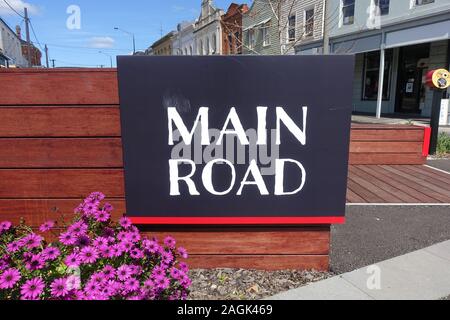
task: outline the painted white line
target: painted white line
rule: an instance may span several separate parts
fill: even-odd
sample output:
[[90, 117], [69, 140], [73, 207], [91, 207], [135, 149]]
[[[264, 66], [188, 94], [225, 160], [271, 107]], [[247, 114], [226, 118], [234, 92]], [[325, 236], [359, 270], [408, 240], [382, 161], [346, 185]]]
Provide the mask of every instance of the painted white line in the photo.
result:
[[350, 206], [450, 206], [450, 203], [348, 203], [345, 205]]
[[450, 172], [448, 172], [444, 170], [439, 169], [428, 165], [423, 165], [426, 167], [437, 171], [443, 173], [450, 175]]

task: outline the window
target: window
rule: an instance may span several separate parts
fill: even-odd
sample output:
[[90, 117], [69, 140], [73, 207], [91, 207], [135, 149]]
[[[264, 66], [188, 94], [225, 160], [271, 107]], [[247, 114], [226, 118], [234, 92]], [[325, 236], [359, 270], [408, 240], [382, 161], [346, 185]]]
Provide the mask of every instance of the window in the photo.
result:
[[249, 31], [248, 29], [248, 46], [250, 49], [254, 49], [255, 47], [255, 41], [256, 43], [255, 35], [255, 31], [254, 29], [250, 29]]
[[374, 0], [374, 2], [375, 6], [379, 8], [379, 11], [381, 16], [386, 15], [390, 14], [389, 13], [390, 4], [390, 0]]
[[269, 46], [271, 44], [270, 37], [269, 27], [270, 27], [269, 23], [270, 22], [266, 23], [262, 26], [261, 31], [263, 42], [263, 46]]
[[228, 40], [228, 44], [229, 54], [233, 54], [234, 53], [233, 40], [233, 35], [230, 33], [227, 38]]
[[212, 52], [213, 54], [217, 54], [217, 38], [215, 33], [212, 38]]
[[433, 0], [416, 0], [415, 2], [416, 6], [424, 5], [436, 2]]
[[200, 40], [199, 51], [199, 55], [203, 55], [204, 53], [203, 40]]
[[314, 30], [314, 8], [305, 11], [305, 24], [304, 22], [305, 28], [305, 36], [313, 36]]
[[184, 55], [186, 55], [187, 57], [188, 53], [187, 48], [184, 48]]
[[296, 17], [295, 15], [291, 15], [288, 19], [288, 41], [291, 42], [296, 40]]
[[342, 20], [343, 25], [350, 25], [354, 23], [355, 2], [355, 1], [356, 0], [342, 0], [342, 10], [343, 22]]
[[207, 37], [206, 42], [206, 55], [209, 55], [210, 53], [210, 42], [209, 37]]
[[[374, 52], [366, 53], [364, 59], [363, 90], [362, 100], [377, 100], [378, 96], [379, 71], [380, 61], [380, 51]], [[386, 50], [385, 55], [385, 68], [383, 90], [383, 100], [389, 100], [390, 98], [391, 74], [393, 57], [392, 50]]]
[[192, 55], [193, 55], [193, 49], [192, 45], [190, 45], [189, 50], [189, 54]]

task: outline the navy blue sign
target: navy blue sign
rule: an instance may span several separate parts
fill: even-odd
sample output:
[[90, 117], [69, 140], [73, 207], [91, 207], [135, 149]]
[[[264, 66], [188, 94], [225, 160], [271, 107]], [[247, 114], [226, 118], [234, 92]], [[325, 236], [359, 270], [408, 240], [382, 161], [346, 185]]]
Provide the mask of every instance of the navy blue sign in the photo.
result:
[[354, 58], [350, 56], [232, 56], [198, 57], [118, 57], [118, 64], [122, 130], [125, 170], [127, 213], [137, 224], [304, 224], [339, 223], [344, 221], [348, 166], [351, 114], [351, 105]]

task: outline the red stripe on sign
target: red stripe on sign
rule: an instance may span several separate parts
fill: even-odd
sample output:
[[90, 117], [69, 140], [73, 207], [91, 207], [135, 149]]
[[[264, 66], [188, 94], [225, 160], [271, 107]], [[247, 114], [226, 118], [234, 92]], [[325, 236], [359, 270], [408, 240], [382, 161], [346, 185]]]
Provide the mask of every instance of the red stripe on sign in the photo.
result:
[[156, 225], [320, 225], [324, 224], [328, 225], [333, 224], [345, 224], [345, 217], [129, 217], [133, 224], [142, 225], [147, 225], [151, 224]]
[[431, 127], [425, 127], [424, 132], [424, 136], [423, 151], [423, 155], [424, 157], [428, 157], [429, 156], [431, 137]]

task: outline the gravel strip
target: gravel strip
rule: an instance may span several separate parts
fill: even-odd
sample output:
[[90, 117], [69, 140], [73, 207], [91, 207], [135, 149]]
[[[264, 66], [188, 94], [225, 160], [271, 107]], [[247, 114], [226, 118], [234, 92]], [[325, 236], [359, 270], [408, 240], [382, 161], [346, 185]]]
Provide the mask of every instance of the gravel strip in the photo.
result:
[[223, 269], [216, 269], [212, 270], [191, 270], [190, 275], [193, 282], [189, 299], [192, 300], [257, 300], [270, 297], [282, 292], [300, 287], [312, 282], [316, 282], [333, 276], [333, 274], [324, 272], [306, 271], [276, 271], [272, 272], [249, 270]]

